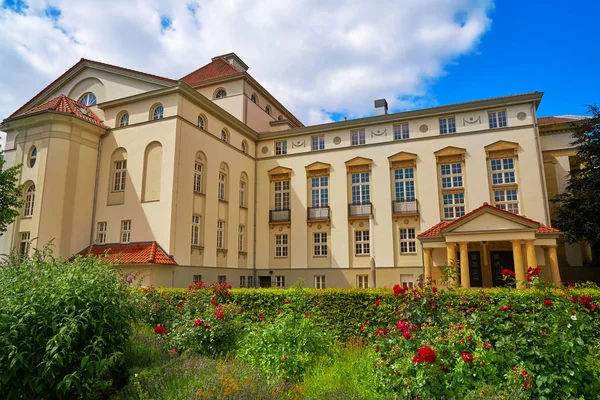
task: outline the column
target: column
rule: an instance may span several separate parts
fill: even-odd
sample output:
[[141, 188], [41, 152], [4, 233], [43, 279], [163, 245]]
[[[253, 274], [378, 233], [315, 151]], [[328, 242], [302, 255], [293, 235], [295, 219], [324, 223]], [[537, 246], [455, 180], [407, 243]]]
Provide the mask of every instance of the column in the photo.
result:
[[[456, 251], [456, 244], [454, 243], [446, 243], [447, 249], [447, 265], [449, 266], [453, 266], [453, 271], [456, 271], [457, 262]], [[449, 284], [454, 284], [454, 274], [450, 280]]]
[[526, 252], [527, 267], [531, 267], [533, 268], [537, 267], [537, 262], [534, 243], [534, 240], [525, 240]]
[[369, 288], [377, 288], [376, 277], [377, 279], [376, 272], [375, 250], [374, 229], [374, 216], [371, 212], [369, 219], [369, 236], [370, 242], [369, 240], [370, 254], [370, 271]]
[[512, 245], [513, 255], [515, 272], [517, 283], [517, 289], [521, 289], [525, 287], [525, 271], [523, 266], [523, 262], [521, 246], [521, 240], [511, 240]]
[[490, 263], [489, 253], [488, 246], [487, 242], [482, 242], [482, 279], [483, 287], [492, 287], [493, 285], [492, 273]]
[[468, 253], [468, 242], [459, 242], [460, 252], [460, 264], [461, 284], [463, 288], [470, 288], [469, 260]]
[[545, 247], [548, 253], [548, 257], [550, 261], [550, 265], [552, 273], [552, 280], [555, 285], [560, 286], [561, 282], [560, 273], [558, 265], [558, 261], [557, 254], [556, 250], [557, 246], [556, 244]]
[[432, 269], [433, 263], [432, 256], [433, 248], [424, 248], [424, 263], [425, 283], [427, 283], [428, 279], [432, 277]]

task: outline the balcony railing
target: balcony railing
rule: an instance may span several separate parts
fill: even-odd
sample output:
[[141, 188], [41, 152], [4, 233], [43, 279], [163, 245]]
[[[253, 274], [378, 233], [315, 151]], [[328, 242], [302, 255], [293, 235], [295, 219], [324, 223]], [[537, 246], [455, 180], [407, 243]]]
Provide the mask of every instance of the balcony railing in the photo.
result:
[[282, 210], [270, 210], [269, 215], [269, 222], [271, 223], [286, 222], [290, 222], [291, 220], [291, 214], [290, 209], [286, 209]]
[[357, 204], [349, 204], [348, 207], [348, 217], [361, 217], [370, 216], [372, 213], [372, 204], [369, 202], [365, 203]]
[[330, 218], [330, 208], [329, 206], [325, 206], [323, 207], [309, 207], [308, 210], [307, 219], [310, 220], [329, 220]]
[[418, 205], [416, 200], [396, 200], [392, 202], [392, 206], [393, 214], [397, 215], [398, 214], [418, 214]]

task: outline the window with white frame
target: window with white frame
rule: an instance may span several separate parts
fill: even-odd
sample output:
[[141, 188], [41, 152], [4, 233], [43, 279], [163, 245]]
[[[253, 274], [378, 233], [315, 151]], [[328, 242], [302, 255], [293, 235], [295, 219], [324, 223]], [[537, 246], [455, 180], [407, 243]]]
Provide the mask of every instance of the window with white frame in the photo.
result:
[[464, 192], [456, 193], [443, 194], [443, 207], [444, 219], [453, 219], [461, 217], [465, 215], [465, 209]]
[[455, 117], [449, 117], [445, 118], [440, 118], [439, 120], [439, 124], [440, 134], [456, 133], [456, 126]]
[[35, 198], [35, 184], [31, 183], [27, 188], [26, 190], [25, 197], [25, 202], [23, 212], [23, 217], [33, 217]]
[[416, 199], [415, 193], [414, 170], [413, 166], [406, 168], [400, 168], [394, 170], [394, 178], [395, 200], [398, 201], [412, 201]]
[[286, 234], [276, 234], [275, 237], [275, 258], [287, 258], [288, 256], [288, 235]]
[[252, 276], [247, 276], [247, 281], [249, 289], [250, 288], [254, 287], [254, 277]]
[[356, 230], [355, 233], [355, 255], [369, 255], [370, 251], [369, 230]]
[[107, 222], [98, 222], [97, 231], [96, 243], [98, 244], [102, 244], [106, 243], [107, 227]]
[[246, 276], [240, 276], [240, 284], [239, 282], [240, 288], [245, 288], [246, 286]]
[[194, 192], [197, 193], [202, 193], [203, 173], [203, 164], [198, 160], [195, 161], [194, 180]]
[[275, 155], [283, 155], [287, 154], [287, 141], [279, 141], [275, 142]]
[[518, 198], [518, 194], [517, 189], [506, 189], [502, 190], [494, 190], [494, 203], [497, 208], [511, 212], [517, 214], [519, 213]]
[[197, 124], [199, 128], [204, 129], [205, 129], [205, 118], [201, 115], [199, 115], [197, 119]]
[[34, 146], [32, 146], [29, 152], [28, 159], [28, 166], [31, 168], [33, 168], [36, 163], [37, 157], [37, 148]]
[[492, 185], [512, 184], [516, 182], [515, 171], [514, 158], [504, 158], [502, 159], [494, 159], [490, 160], [491, 169], [492, 173]]
[[191, 245], [194, 246], [199, 246], [200, 244], [200, 225], [201, 219], [200, 215], [193, 214], [192, 218], [192, 222], [191, 239]]
[[153, 120], [158, 120], [163, 118], [164, 114], [164, 107], [161, 105], [159, 105], [155, 107], [153, 111]]
[[450, 164], [440, 164], [441, 177], [442, 189], [461, 188], [463, 187], [463, 178], [462, 163], [454, 163]]
[[226, 276], [227, 275], [219, 275], [217, 278], [218, 283], [221, 284], [226, 282], [227, 281]]
[[126, 176], [127, 166], [127, 162], [128, 161], [124, 160], [114, 162], [113, 185], [113, 192], [121, 192], [125, 190]]
[[246, 207], [246, 186], [247, 188], [246, 182], [242, 181], [240, 181], [239, 194], [239, 199], [240, 207]]
[[275, 286], [278, 288], [284, 288], [285, 286], [285, 276], [275, 276]]
[[405, 124], [401, 124], [395, 125], [393, 126], [394, 140], [410, 139], [409, 138], [409, 124], [407, 123], [403, 123]]
[[245, 226], [243, 225], [239, 225], [238, 238], [238, 251], [240, 252], [244, 252], [245, 250]]
[[121, 223], [121, 243], [129, 243], [131, 238], [131, 220], [122, 220]]
[[324, 207], [328, 207], [328, 189], [329, 177], [312, 177], [311, 180], [311, 207], [315, 208]]
[[97, 99], [95, 95], [92, 93], [90, 92], [85, 94], [80, 98], [79, 102], [84, 105], [88, 107], [95, 105], [97, 103]]
[[217, 220], [217, 249], [224, 249], [224, 237], [225, 225], [225, 221], [221, 220]]
[[311, 141], [312, 146], [311, 147], [312, 151], [323, 150], [325, 147], [325, 136], [323, 135], [319, 135], [315, 136], [312, 136]]
[[400, 254], [416, 254], [416, 239], [415, 228], [399, 228], [399, 234]]
[[369, 276], [367, 275], [357, 275], [357, 288], [368, 288], [369, 282]]
[[489, 128], [493, 129], [494, 128], [506, 127], [507, 123], [506, 110], [500, 110], [498, 111], [488, 112]]
[[25, 255], [29, 253], [30, 241], [30, 232], [20, 232], [19, 237], [19, 250], [21, 254]]
[[202, 281], [202, 275], [193, 275], [193, 283], [197, 284], [198, 283], [201, 281]]
[[274, 210], [286, 210], [290, 209], [290, 192], [289, 194], [290, 186], [290, 181], [287, 180], [283, 181], [278, 181], [274, 182]]
[[122, 127], [128, 126], [129, 122], [129, 114], [126, 112], [122, 114], [119, 121], [119, 126]]
[[351, 194], [352, 204], [357, 205], [362, 204], [366, 204], [370, 202], [370, 172], [362, 172], [360, 173], [351, 173]]
[[215, 94], [215, 98], [217, 98], [218, 99], [227, 97], [227, 94], [225, 89], [219, 89]]
[[364, 129], [361, 129], [357, 130], [351, 130], [351, 144], [352, 146], [361, 145], [366, 143], [365, 131]]
[[325, 257], [328, 255], [327, 238], [327, 232], [313, 232], [313, 257]]
[[229, 135], [227, 130], [226, 129], [222, 129], [221, 134], [221, 140], [224, 142], [228, 143], [229, 141]]
[[314, 284], [316, 289], [325, 289], [326, 287], [325, 275], [315, 275], [314, 278]]
[[414, 278], [412, 274], [401, 274], [400, 276], [400, 280], [401, 286], [406, 287], [410, 289], [414, 288]]
[[218, 192], [218, 199], [224, 201], [226, 201], [226, 185], [227, 177], [226, 173], [222, 172], [219, 173]]

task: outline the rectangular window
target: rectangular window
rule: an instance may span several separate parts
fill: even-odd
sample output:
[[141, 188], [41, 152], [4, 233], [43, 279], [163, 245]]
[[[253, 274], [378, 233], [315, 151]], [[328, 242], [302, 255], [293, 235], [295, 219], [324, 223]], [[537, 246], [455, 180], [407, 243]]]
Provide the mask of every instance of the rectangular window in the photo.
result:
[[290, 187], [290, 181], [278, 181], [274, 183], [274, 204], [275, 210], [286, 210], [290, 209], [290, 195], [289, 191]]
[[117, 161], [114, 163], [113, 186], [113, 192], [121, 192], [125, 190], [126, 174], [127, 163], [126, 159], [121, 161]]
[[406, 287], [407, 287], [410, 289], [414, 288], [414, 282], [413, 275], [409, 274], [401, 274], [400, 277], [401, 286]]
[[443, 203], [444, 219], [453, 219], [458, 218], [465, 215], [464, 197], [464, 193], [460, 192], [462, 193], [443, 194]]
[[287, 258], [288, 256], [288, 235], [286, 234], [277, 234], [279, 235], [275, 235], [275, 258]]
[[217, 220], [217, 249], [224, 249], [224, 239], [225, 221], [221, 220]]
[[23, 217], [32, 217], [33, 215], [34, 209], [35, 191], [35, 187], [32, 183], [32, 185], [30, 185], [26, 191], [25, 202], [23, 212]]
[[219, 275], [217, 280], [218, 280], [219, 285], [220, 284], [225, 283], [227, 279], [226, 280], [226, 275]]
[[246, 286], [246, 276], [240, 276], [240, 288], [245, 288]]
[[107, 222], [100, 222], [98, 223], [97, 236], [96, 243], [98, 244], [102, 244], [106, 243], [107, 226]]
[[221, 172], [219, 174], [218, 199], [226, 202], [226, 181], [227, 177], [225, 173]]
[[121, 243], [129, 243], [131, 238], [131, 220], [122, 220], [121, 223]]
[[368, 288], [369, 283], [368, 275], [357, 275], [357, 287], [360, 288]]
[[490, 161], [491, 165], [492, 175], [492, 185], [512, 184], [516, 182], [514, 160], [513, 158], [506, 158], [504, 159], [493, 159]]
[[355, 255], [369, 255], [370, 253], [369, 230], [360, 230], [355, 232]]
[[312, 177], [311, 180], [311, 207], [315, 208], [328, 206], [328, 187], [329, 177]]
[[275, 276], [275, 286], [278, 288], [284, 288], [285, 286], [285, 276]]
[[501, 110], [500, 111], [488, 112], [489, 128], [493, 129], [494, 128], [498, 128], [507, 126], [506, 110]]
[[312, 151], [323, 150], [325, 147], [325, 139], [324, 135], [316, 135], [318, 136], [314, 136], [311, 138], [311, 142], [312, 146], [311, 147]]
[[451, 164], [440, 164], [441, 171], [441, 175], [442, 189], [461, 188], [463, 187], [463, 181], [462, 164], [458, 163]]
[[194, 179], [194, 192], [198, 193], [202, 193], [202, 188], [203, 168], [203, 164], [199, 163], [200, 162], [195, 162]]
[[26, 255], [29, 253], [30, 241], [30, 232], [21, 232], [19, 235], [19, 250], [21, 254]]
[[239, 193], [239, 197], [240, 207], [246, 207], [246, 183], [244, 182], [240, 182]]
[[238, 251], [243, 252], [245, 248], [245, 227], [244, 225], [240, 225], [239, 227], [238, 240]]
[[253, 276], [247, 276], [247, 279], [248, 287], [252, 288], [253, 286], [254, 288], [254, 280]]
[[277, 141], [279, 142], [275, 142], [275, 155], [283, 155], [287, 154], [287, 141]]
[[313, 256], [318, 257], [323, 257], [327, 256], [328, 252], [327, 245], [327, 232], [314, 232], [313, 235]]
[[497, 208], [505, 210], [517, 214], [519, 213], [517, 189], [508, 189], [506, 190], [494, 190], [494, 203]]
[[440, 118], [439, 121], [440, 134], [456, 133], [456, 128], [455, 117], [448, 117], [446, 118]]
[[351, 192], [352, 204], [366, 204], [370, 202], [370, 172], [363, 172], [361, 173], [355, 173], [351, 174]]
[[404, 168], [394, 170], [394, 175], [395, 197], [396, 201], [411, 201], [415, 200], [415, 198], [414, 167]]
[[193, 215], [192, 218], [192, 222], [191, 241], [191, 245], [195, 246], [199, 246], [200, 244], [200, 218], [202, 218], [198, 215]]
[[399, 232], [400, 242], [400, 254], [416, 254], [416, 241], [415, 228], [400, 228]]
[[193, 275], [193, 283], [197, 284], [198, 283], [201, 281], [202, 281], [202, 275]]
[[394, 140], [410, 139], [409, 138], [409, 126], [408, 122], [403, 124], [395, 125], [393, 127], [394, 136]]
[[318, 289], [325, 289], [325, 275], [316, 275], [314, 276], [315, 288]]
[[365, 130], [363, 129], [359, 129], [361, 130], [352, 130], [351, 133], [351, 144], [352, 146], [361, 145], [366, 143], [365, 134]]

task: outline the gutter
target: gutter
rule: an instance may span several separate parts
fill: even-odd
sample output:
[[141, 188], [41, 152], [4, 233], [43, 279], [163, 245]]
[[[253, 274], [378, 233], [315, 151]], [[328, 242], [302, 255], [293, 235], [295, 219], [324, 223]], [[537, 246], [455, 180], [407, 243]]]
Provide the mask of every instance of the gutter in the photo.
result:
[[94, 227], [96, 222], [97, 200], [98, 191], [99, 175], [101, 155], [102, 143], [102, 139], [108, 135], [108, 133], [100, 135], [98, 144], [97, 161], [95, 176], [95, 181], [93, 198], [92, 213], [91, 226], [90, 233], [90, 237], [89, 241], [91, 247], [94, 241]]
[[254, 199], [253, 222], [253, 285], [256, 289], [257, 280], [256, 259], [257, 239], [256, 235], [257, 229], [257, 176], [258, 154], [258, 141], [255, 141], [255, 148], [254, 171], [254, 191], [253, 195]]
[[549, 202], [547, 189], [547, 185], [545, 177], [543, 159], [541, 148], [541, 143], [539, 129], [536, 112], [535, 101], [531, 106], [532, 115], [534, 128], [534, 132], [536, 145], [536, 149], [538, 154], [538, 159], [540, 167], [539, 170], [540, 177], [542, 184], [543, 193], [542, 194], [544, 201], [543, 200], [544, 208], [544, 212], [546, 220], [545, 223], [547, 226], [551, 226], [551, 222], [549, 210]]

